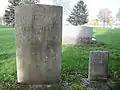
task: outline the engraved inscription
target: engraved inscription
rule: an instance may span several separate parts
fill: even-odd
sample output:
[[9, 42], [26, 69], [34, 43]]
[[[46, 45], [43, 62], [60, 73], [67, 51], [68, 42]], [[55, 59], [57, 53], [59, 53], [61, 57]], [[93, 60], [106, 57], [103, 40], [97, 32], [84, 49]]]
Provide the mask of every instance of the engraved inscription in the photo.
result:
[[[53, 26], [49, 25], [48, 26], [40, 26], [40, 27], [38, 27], [38, 29], [34, 31], [32, 30], [33, 28], [30, 27], [26, 27], [23, 29], [22, 30], [19, 35], [22, 36], [24, 39], [27, 39], [27, 40], [32, 42], [32, 41], [41, 40], [40, 38], [44, 38], [46, 36], [46, 34], [52, 31]], [[40, 29], [38, 30], [38, 29]], [[24, 32], [24, 33], [23, 33]]]
[[105, 57], [104, 53], [97, 52], [99, 53], [95, 53], [93, 56], [92, 60], [92, 64], [102, 64], [104, 59], [105, 59]]

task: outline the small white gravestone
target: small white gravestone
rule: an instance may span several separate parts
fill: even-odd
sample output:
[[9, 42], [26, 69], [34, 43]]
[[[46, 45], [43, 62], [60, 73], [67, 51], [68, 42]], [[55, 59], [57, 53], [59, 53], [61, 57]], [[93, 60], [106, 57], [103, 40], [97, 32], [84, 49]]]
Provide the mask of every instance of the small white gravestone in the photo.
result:
[[64, 25], [63, 32], [63, 37], [62, 35], [63, 40], [63, 44], [90, 44], [92, 41], [92, 36], [93, 32], [91, 31], [93, 31], [93, 27], [86, 26], [82, 26], [78, 25], [79, 26], [74, 26], [70, 24], [68, 25]]
[[79, 30], [79, 31], [76, 42], [78, 44], [90, 44], [92, 41], [93, 27], [85, 26], [77, 26], [77, 30]]

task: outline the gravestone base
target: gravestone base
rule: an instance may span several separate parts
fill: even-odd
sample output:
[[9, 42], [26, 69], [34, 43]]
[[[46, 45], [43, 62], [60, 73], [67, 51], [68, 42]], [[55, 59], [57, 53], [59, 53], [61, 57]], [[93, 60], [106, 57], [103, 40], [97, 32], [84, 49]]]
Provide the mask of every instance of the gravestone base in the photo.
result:
[[[60, 87], [58, 84], [48, 85], [43, 85], [29, 84], [23, 84], [19, 83], [21, 84], [17, 84], [17, 86], [21, 87], [25, 87], [23, 88], [25, 89], [29, 90], [27, 89], [32, 90], [55, 90]], [[64, 87], [62, 87], [63, 89], [61, 90], [64, 90]], [[65, 90], [66, 90], [66, 89], [65, 88]]]
[[79, 37], [76, 43], [79, 44], [91, 44], [92, 42], [92, 38], [90, 37]]
[[95, 44], [96, 42], [96, 40], [90, 37], [88, 37], [82, 38], [84, 37], [80, 38], [75, 38], [67, 36], [68, 37], [63, 37], [62, 40], [62, 44], [69, 44], [78, 45], [91, 44]]
[[88, 78], [83, 78], [82, 81], [83, 88], [84, 87], [88, 90], [109, 90], [111, 87], [112, 86], [110, 82], [108, 81], [104, 82], [103, 80], [103, 82], [97, 81], [89, 81]]
[[76, 40], [76, 44], [81, 44], [79, 45], [84, 44], [93, 44], [97, 43], [96, 40], [96, 39], [89, 37], [83, 37], [79, 38]]

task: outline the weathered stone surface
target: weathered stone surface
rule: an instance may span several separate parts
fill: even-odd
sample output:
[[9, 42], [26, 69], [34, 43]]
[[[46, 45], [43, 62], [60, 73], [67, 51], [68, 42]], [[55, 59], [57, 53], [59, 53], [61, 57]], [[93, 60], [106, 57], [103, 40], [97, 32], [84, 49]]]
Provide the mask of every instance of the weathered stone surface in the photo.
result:
[[89, 57], [89, 65], [88, 78], [83, 78], [82, 81], [83, 86], [87, 88], [87, 90], [109, 90], [111, 88], [112, 84], [108, 79], [108, 66], [109, 52], [107, 51], [91, 51]]
[[75, 26], [69, 25], [71, 26], [67, 25], [69, 26], [65, 25], [64, 24], [64, 28], [62, 29], [64, 29], [62, 33], [63, 33], [62, 37], [62, 41], [64, 41], [61, 43], [66, 44], [75, 44], [79, 45], [84, 44], [92, 44], [93, 42], [92, 41], [93, 27], [83, 26], [81, 26], [77, 25], [79, 26]]
[[92, 37], [79, 37], [76, 42], [78, 44], [91, 44], [92, 40]]
[[108, 62], [109, 52], [107, 51], [91, 51], [89, 57], [89, 69], [88, 73], [89, 71], [88, 79], [90, 82], [95, 81], [103, 81], [101, 82], [106, 81], [107, 81], [108, 71]]
[[62, 7], [58, 6], [45, 5], [37, 4], [33, 4], [29, 5], [21, 5], [16, 7], [15, 12], [16, 32], [16, 53], [17, 71], [18, 83], [33, 84], [54, 84], [58, 83], [60, 79], [61, 67], [61, 61], [62, 35]]

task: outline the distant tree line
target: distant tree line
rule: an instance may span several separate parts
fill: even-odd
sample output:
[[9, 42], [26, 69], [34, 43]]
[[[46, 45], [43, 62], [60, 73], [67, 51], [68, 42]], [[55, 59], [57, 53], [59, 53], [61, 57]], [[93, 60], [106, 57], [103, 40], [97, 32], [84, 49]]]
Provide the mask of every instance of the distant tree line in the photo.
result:
[[[81, 0], [77, 3], [78, 4], [74, 6], [73, 10], [69, 16], [70, 17], [66, 20], [69, 22], [74, 25], [80, 25], [84, 24], [88, 22], [88, 14], [87, 5]], [[15, 16], [14, 18], [15, 14], [15, 10], [14, 10], [16, 6], [20, 4], [21, 1], [23, 1], [27, 3], [31, 2], [32, 1], [36, 1], [36, 0], [8, 0], [9, 4], [6, 10], [5, 11], [4, 18], [3, 16], [5, 23], [6, 21], [6, 25], [10, 25], [14, 27], [15, 23]], [[63, 6], [65, 9], [64, 8], [64, 13], [66, 13], [69, 7], [68, 5], [69, 1], [70, 0], [53, 0], [53, 2], [54, 4]], [[38, 0], [37, 0], [37, 2], [40, 1]]]
[[117, 11], [116, 16], [112, 16], [112, 11], [107, 8], [104, 8], [100, 9], [98, 13], [96, 18], [95, 18], [88, 22], [93, 25], [100, 25], [97, 23], [102, 22], [103, 24], [103, 26], [107, 25], [111, 25], [110, 26], [114, 24], [117, 24], [119, 22], [120, 25], [120, 9], [118, 9], [118, 13]]
[[[68, 16], [67, 21], [73, 25], [81, 25], [85, 24], [89, 22], [88, 18], [89, 14], [87, 7], [87, 6], [84, 2], [83, 0], [79, 0], [76, 5], [75, 4], [71, 12]], [[21, 1], [25, 2], [26, 3], [35, 2], [35, 3], [40, 1], [41, 0], [8, 0], [9, 4], [6, 10], [5, 9], [5, 13], [3, 19], [6, 24], [6, 25], [10, 25], [14, 27], [15, 23], [15, 17], [14, 19], [15, 14], [15, 10], [14, 10], [16, 6], [20, 4]], [[93, 21], [94, 24], [98, 24], [98, 22], [103, 22], [103, 25], [110, 24], [113, 22], [114, 17], [112, 15], [112, 11], [107, 8], [102, 8], [104, 9], [100, 9], [97, 15], [97, 18], [94, 20]], [[64, 13], [66, 13], [69, 9], [69, 0], [52, 0], [54, 4], [63, 6], [65, 9], [64, 8]], [[116, 16], [116, 21], [120, 22], [120, 10], [119, 8], [118, 13], [117, 11], [115, 18]]]

